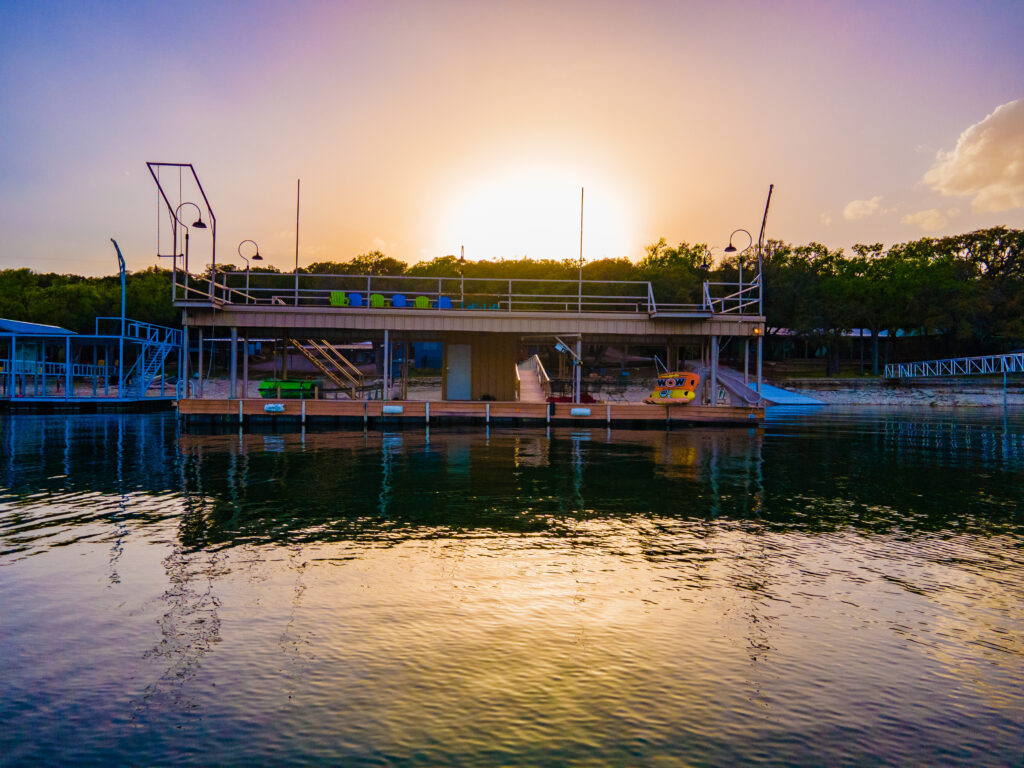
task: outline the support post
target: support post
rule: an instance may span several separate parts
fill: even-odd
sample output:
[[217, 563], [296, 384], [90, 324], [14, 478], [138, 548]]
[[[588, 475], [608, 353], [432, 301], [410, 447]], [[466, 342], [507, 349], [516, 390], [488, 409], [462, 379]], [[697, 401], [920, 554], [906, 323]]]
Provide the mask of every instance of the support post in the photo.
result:
[[578, 405], [581, 401], [582, 367], [582, 360], [581, 356], [582, 350], [582, 343], [581, 338], [577, 338], [575, 351], [576, 355], [574, 362], [575, 376], [574, 375], [575, 385], [575, 396], [574, 400]]
[[228, 399], [236, 398], [238, 394], [237, 387], [237, 360], [238, 338], [237, 326], [231, 326], [230, 341], [231, 346], [230, 357], [230, 386]]
[[197, 334], [198, 338], [197, 379], [197, 396], [202, 399], [203, 393], [203, 380], [204, 346], [204, 336], [203, 329], [199, 327]]
[[717, 387], [718, 346], [718, 336], [713, 334], [710, 338], [711, 347], [710, 351], [711, 371], [710, 375], [711, 405], [718, 406]]
[[243, 339], [242, 370], [242, 388], [241, 399], [247, 399], [249, 388], [249, 361], [248, 332], [245, 332]]
[[179, 395], [185, 399], [189, 398], [189, 367], [190, 360], [189, 337], [189, 325], [183, 324], [183, 348], [179, 360], [179, 380], [182, 384], [183, 388]]
[[69, 336], [65, 341], [65, 399], [67, 400], [71, 395], [71, 389], [74, 385], [71, 368], [71, 337]]
[[763, 336], [757, 336], [757, 358], [756, 362], [757, 374], [757, 391], [760, 396], [762, 393], [762, 384], [763, 380], [762, 373], [763, 349]]
[[745, 385], [749, 384], [749, 337], [744, 337], [744, 383]]
[[382, 351], [383, 365], [383, 386], [382, 401], [388, 401], [390, 393], [390, 355], [389, 332], [386, 328], [384, 331], [384, 339]]

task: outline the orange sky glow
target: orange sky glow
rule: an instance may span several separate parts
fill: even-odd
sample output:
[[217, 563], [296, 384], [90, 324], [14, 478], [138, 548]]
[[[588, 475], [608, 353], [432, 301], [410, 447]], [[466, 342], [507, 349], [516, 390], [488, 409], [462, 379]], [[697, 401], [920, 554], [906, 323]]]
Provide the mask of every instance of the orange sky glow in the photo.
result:
[[579, 250], [579, 193], [584, 186], [584, 258], [639, 257], [658, 238], [723, 245], [737, 226], [756, 233], [769, 183], [777, 185], [767, 232], [773, 238], [846, 247], [858, 242], [894, 242], [997, 225], [1024, 227], [1024, 6], [1015, 3], [645, 2], [526, 2], [181, 3], [176, 5], [7, 3], [0, 10], [0, 110], [8, 125], [0, 156], [0, 267], [106, 275], [115, 269], [108, 237], [117, 237], [133, 270], [156, 264], [156, 195], [145, 161], [194, 162], [218, 218], [218, 262], [238, 262], [237, 243], [251, 237], [269, 263], [287, 271], [294, 263], [296, 178], [302, 178], [301, 262], [344, 261], [373, 248], [410, 263], [465, 251], [468, 259], [576, 258]]

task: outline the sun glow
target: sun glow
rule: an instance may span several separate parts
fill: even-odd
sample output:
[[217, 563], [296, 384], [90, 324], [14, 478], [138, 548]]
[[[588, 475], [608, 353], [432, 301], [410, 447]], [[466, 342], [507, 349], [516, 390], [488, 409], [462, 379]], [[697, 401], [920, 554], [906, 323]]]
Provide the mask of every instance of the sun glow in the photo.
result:
[[487, 180], [468, 185], [455, 194], [439, 219], [439, 237], [449, 253], [464, 244], [468, 259], [578, 259], [580, 251], [580, 205], [581, 187], [585, 188], [583, 212], [583, 256], [585, 261], [632, 256], [639, 247], [633, 235], [628, 207], [608, 182], [579, 175], [546, 169], [527, 169], [490, 176]]

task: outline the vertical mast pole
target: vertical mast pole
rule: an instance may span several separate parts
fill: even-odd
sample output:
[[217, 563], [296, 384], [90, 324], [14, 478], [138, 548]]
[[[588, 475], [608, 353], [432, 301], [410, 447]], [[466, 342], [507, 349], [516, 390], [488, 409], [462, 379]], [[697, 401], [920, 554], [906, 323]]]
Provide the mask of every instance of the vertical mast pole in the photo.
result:
[[297, 179], [297, 193], [296, 216], [296, 236], [295, 259], [295, 282], [294, 305], [297, 306], [299, 297], [299, 226], [301, 179]]

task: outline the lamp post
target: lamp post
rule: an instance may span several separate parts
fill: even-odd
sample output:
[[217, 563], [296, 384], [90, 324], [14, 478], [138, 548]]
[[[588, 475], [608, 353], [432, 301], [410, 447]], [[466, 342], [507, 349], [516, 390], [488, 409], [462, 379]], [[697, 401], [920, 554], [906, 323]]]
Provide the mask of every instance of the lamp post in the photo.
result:
[[246, 243], [251, 243], [256, 247], [256, 251], [252, 259], [254, 261], [260, 261], [264, 258], [259, 254], [258, 245], [254, 240], [247, 239], [240, 242], [238, 246], [238, 254], [246, 262], [246, 274], [245, 303], [249, 303], [250, 277], [250, 260], [241, 253], [241, 246]]
[[[186, 201], [182, 203], [175, 209], [174, 216], [176, 225], [182, 226], [185, 230], [184, 259], [185, 285], [185, 295], [183, 298], [188, 299], [188, 291], [189, 269], [188, 264], [189, 242], [189, 237], [190, 227], [181, 221], [179, 214], [180, 210], [186, 206], [192, 206], [196, 208], [198, 218], [191, 226], [192, 228], [201, 229], [206, 229], [208, 225], [201, 219], [201, 210], [197, 204], [193, 202]], [[177, 255], [175, 252], [174, 257], [174, 262], [176, 266]]]
[[724, 250], [725, 253], [733, 253], [737, 252], [737, 248], [733, 244], [733, 239], [737, 234], [742, 232], [748, 236], [748, 245], [739, 253], [738, 258], [739, 289], [738, 296], [739, 305], [738, 309], [742, 310], [743, 299], [742, 262], [743, 255], [752, 246], [753, 242], [752, 235], [746, 230], [741, 228], [733, 231], [730, 237], [728, 246]]

